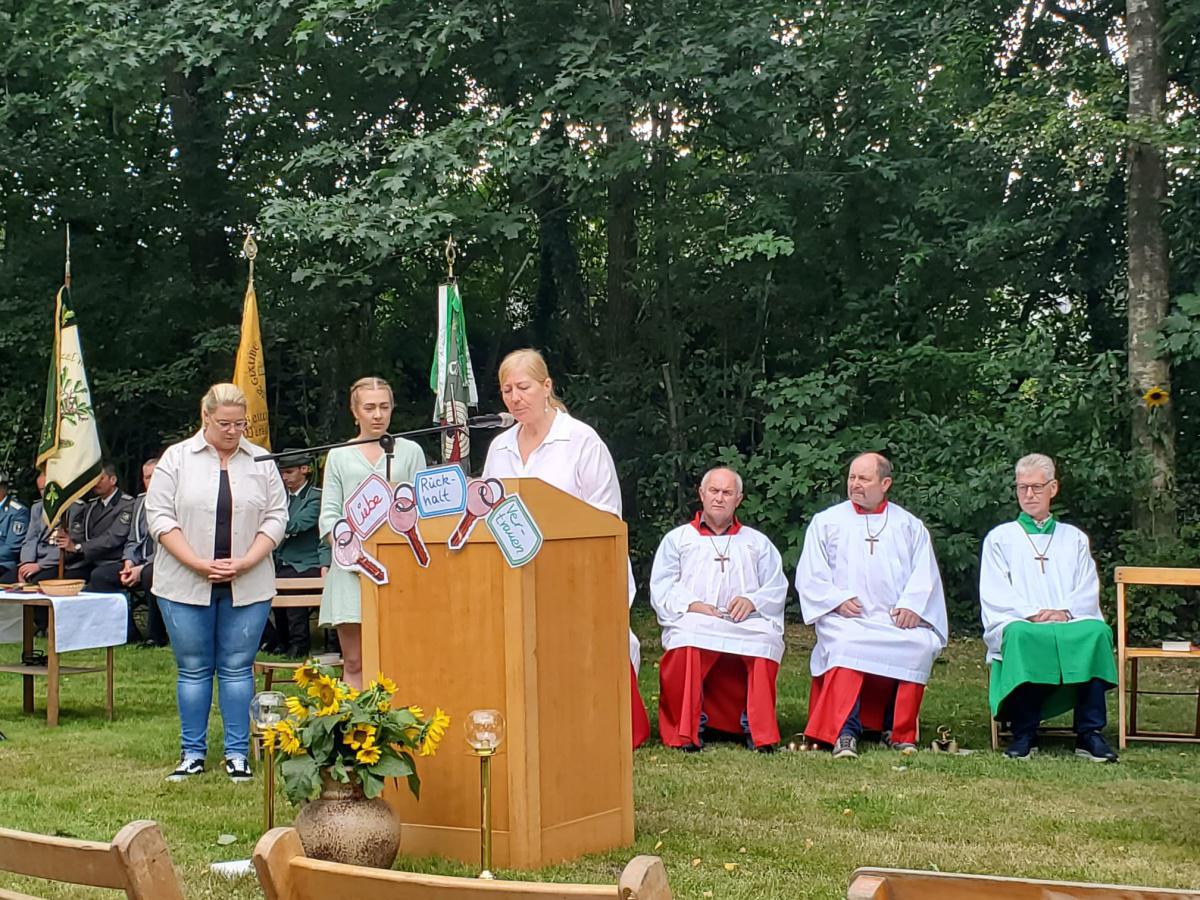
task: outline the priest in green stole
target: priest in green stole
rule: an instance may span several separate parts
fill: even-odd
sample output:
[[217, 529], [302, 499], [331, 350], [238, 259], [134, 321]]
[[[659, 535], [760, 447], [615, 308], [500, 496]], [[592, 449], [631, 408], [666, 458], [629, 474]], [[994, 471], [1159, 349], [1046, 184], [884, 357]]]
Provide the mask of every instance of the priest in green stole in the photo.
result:
[[1011, 723], [1013, 739], [1004, 754], [1013, 759], [1027, 759], [1036, 748], [1038, 723], [1074, 708], [1075, 755], [1097, 762], [1117, 762], [1117, 755], [1100, 735], [1107, 722], [1105, 692], [1117, 684], [1111, 629], [1103, 620], [1099, 604], [1099, 580], [1087, 537], [1080, 529], [1055, 519], [1049, 508], [1059, 489], [1053, 460], [1041, 454], [1028, 454], [1016, 464], [1016, 493], [1021, 512], [1016, 521], [997, 526], [986, 537], [982, 549], [980, 587], [982, 618], [990, 672], [990, 704], [993, 718]]

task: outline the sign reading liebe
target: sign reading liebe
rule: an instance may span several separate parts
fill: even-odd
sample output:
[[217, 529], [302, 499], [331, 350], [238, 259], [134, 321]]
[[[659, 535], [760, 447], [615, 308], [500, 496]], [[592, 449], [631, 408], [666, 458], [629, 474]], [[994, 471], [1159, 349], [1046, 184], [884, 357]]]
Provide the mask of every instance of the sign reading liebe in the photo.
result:
[[376, 531], [387, 519], [392, 499], [392, 490], [382, 476], [373, 474], [362, 482], [345, 502], [343, 511], [346, 519], [358, 537], [364, 540]]

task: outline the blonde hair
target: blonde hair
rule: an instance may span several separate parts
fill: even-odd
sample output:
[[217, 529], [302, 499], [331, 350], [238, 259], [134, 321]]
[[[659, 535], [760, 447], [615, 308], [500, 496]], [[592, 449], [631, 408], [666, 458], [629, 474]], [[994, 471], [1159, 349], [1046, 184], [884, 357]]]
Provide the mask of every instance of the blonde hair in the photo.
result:
[[352, 411], [356, 408], [356, 399], [357, 393], [361, 390], [386, 390], [389, 396], [389, 400], [394, 406], [394, 396], [391, 386], [384, 380], [380, 378], [372, 376], [368, 376], [359, 379], [353, 383], [350, 389], [350, 407]]
[[[524, 372], [538, 382], [544, 382], [550, 379], [548, 368], [544, 358], [537, 349], [525, 348], [510, 352], [502, 361], [499, 368], [498, 379], [502, 386], [510, 375], [516, 372]], [[567, 407], [557, 394], [552, 381], [547, 403], [551, 408], [567, 412]]]
[[203, 415], [211, 417], [220, 406], [240, 406], [244, 411], [247, 407], [247, 400], [244, 393], [237, 385], [230, 383], [219, 383], [211, 386], [201, 399], [201, 410]]

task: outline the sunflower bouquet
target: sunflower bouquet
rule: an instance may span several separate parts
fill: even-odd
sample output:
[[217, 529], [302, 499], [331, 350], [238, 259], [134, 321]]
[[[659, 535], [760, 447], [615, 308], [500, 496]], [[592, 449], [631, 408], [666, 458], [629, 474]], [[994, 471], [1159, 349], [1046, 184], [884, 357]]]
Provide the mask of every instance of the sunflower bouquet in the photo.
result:
[[335, 670], [308, 660], [296, 670], [293, 680], [303, 691], [299, 696], [287, 696], [288, 717], [262, 731], [263, 751], [273, 752], [283, 777], [286, 795], [296, 805], [319, 795], [322, 771], [343, 784], [358, 781], [366, 798], [379, 796], [388, 777], [405, 778], [414, 795], [419, 797], [420, 782], [416, 772], [415, 756], [433, 756], [451, 720], [439, 707], [427, 719], [420, 706], [393, 707], [392, 698], [397, 689], [395, 683], [381, 674], [360, 692], [338, 679]]

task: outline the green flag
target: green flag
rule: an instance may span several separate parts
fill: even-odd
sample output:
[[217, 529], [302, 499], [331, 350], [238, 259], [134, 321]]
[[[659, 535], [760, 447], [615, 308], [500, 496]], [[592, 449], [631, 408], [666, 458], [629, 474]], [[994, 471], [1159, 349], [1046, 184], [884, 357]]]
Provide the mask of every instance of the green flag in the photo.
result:
[[[457, 284], [452, 281], [439, 286], [438, 307], [438, 337], [431, 371], [430, 388], [436, 395], [433, 420], [440, 423], [465, 425], [469, 406], [478, 406], [478, 396], [468, 349], [464, 311]], [[463, 430], [446, 432], [442, 444], [443, 461], [469, 465], [469, 444], [468, 433], [464, 426]]]
[[74, 502], [87, 494], [97, 481], [101, 470], [101, 448], [90, 395], [76, 320], [63, 286], [56, 297], [55, 336], [46, 395], [44, 419], [37, 461], [39, 467], [45, 466], [46, 484], [43, 494], [43, 511], [48, 528], [54, 528], [64, 511]]

